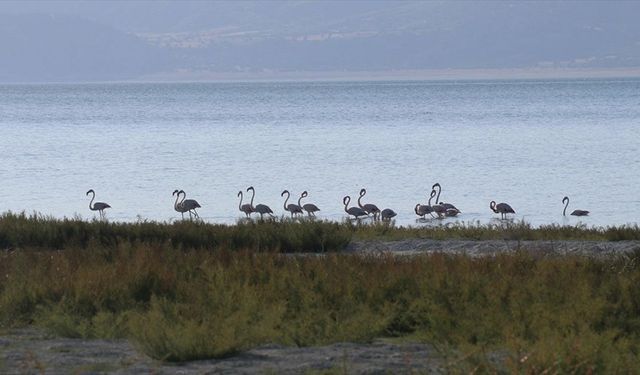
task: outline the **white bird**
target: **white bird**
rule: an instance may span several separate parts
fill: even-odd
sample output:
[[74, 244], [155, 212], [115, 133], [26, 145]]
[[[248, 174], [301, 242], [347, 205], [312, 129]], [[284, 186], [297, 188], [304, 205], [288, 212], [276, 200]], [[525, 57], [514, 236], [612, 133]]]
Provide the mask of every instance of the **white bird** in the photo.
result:
[[320, 210], [316, 205], [311, 203], [307, 203], [303, 205], [301, 205], [301, 200], [302, 198], [306, 198], [308, 196], [308, 192], [304, 190], [298, 200], [298, 205], [302, 207], [307, 212], [309, 216], [314, 216], [315, 218], [315, 212], [320, 211]]
[[361, 216], [367, 216], [368, 214], [364, 209], [357, 207], [348, 207], [348, 203], [349, 204], [351, 199], [350, 196], [345, 196], [343, 199], [344, 209], [347, 214], [352, 215], [357, 219]]
[[359, 207], [365, 211], [369, 214], [373, 214], [374, 219], [376, 219], [378, 214], [380, 213], [380, 209], [374, 204], [361, 204], [361, 201], [362, 197], [366, 194], [366, 190], [367, 189], [363, 188], [360, 191], [358, 200], [357, 202]]
[[287, 205], [288, 200], [290, 197], [290, 193], [288, 190], [284, 190], [281, 194], [281, 196], [287, 195], [287, 196], [284, 202], [283, 206], [285, 210], [290, 212], [292, 218], [294, 217], [294, 213], [296, 215], [300, 214], [301, 216], [303, 213], [302, 207], [296, 204], [289, 204]]
[[251, 202], [250, 204], [253, 211], [259, 213], [262, 220], [264, 214], [267, 214], [273, 217], [273, 211], [266, 205], [262, 204], [258, 204], [255, 206], [253, 206], [253, 202], [255, 195], [255, 189], [251, 185], [248, 189], [247, 187], [247, 192], [252, 191], [252, 195]]
[[516, 213], [513, 209], [509, 204], [505, 203], [500, 203], [496, 205], [496, 201], [491, 201], [490, 204], [490, 209], [495, 213], [500, 213], [501, 215], [501, 219], [505, 219], [507, 214], [510, 213]]
[[[588, 216], [589, 212], [590, 211], [576, 209], [578, 210], [574, 210], [570, 215], [577, 216]], [[562, 203], [565, 203], [565, 206], [563, 212], [563, 216], [566, 216], [566, 211], [569, 204], [569, 200], [568, 196], [565, 196], [562, 201]]]
[[243, 196], [243, 192], [241, 191], [239, 191], [237, 195], [240, 199], [239, 206], [239, 210], [244, 213], [245, 213], [246, 217], [249, 218], [251, 213], [253, 212], [253, 210], [251, 206], [251, 204], [242, 204]]
[[95, 192], [93, 189], [89, 189], [91, 190], [87, 191], [86, 195], [93, 194], [90, 202], [89, 205], [90, 210], [94, 211], [98, 211], [101, 219], [105, 219], [105, 215], [104, 211], [106, 208], [110, 208], [112, 207], [108, 204], [103, 202], [97, 202], [93, 203], [93, 202], [95, 198]]

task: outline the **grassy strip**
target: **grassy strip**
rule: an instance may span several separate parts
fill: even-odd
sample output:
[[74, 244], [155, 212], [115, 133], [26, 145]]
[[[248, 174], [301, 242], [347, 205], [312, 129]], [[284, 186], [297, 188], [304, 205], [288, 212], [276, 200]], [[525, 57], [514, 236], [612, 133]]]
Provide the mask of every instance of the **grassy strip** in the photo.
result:
[[[344, 341], [365, 342], [377, 337], [396, 337], [433, 343], [447, 354], [451, 371], [570, 372], [634, 372], [640, 369], [640, 253], [606, 260], [576, 257], [536, 257], [525, 252], [481, 258], [437, 254], [407, 258], [350, 256], [332, 253], [322, 257], [288, 257], [280, 254], [237, 251], [178, 250], [165, 243], [156, 245], [122, 244], [112, 247], [69, 248], [63, 251], [17, 251], [0, 256], [0, 321], [3, 327], [32, 323], [70, 337], [128, 337], [153, 358], [174, 361], [227, 356], [247, 348], [268, 342], [305, 346]], [[499, 365], [490, 358], [500, 356]]]
[[143, 221], [131, 223], [115, 223], [96, 221], [89, 222], [78, 219], [54, 219], [36, 214], [32, 215], [5, 213], [0, 216], [0, 248], [28, 248], [60, 249], [70, 247], [87, 248], [95, 245], [109, 247], [127, 244], [169, 244], [172, 248], [189, 249], [216, 249], [291, 252], [321, 252], [342, 250], [352, 239], [364, 240], [375, 239], [389, 240], [411, 238], [490, 240], [602, 240], [607, 241], [640, 240], [640, 229], [637, 225], [601, 228], [549, 225], [535, 228], [525, 222], [482, 225], [478, 223], [428, 226], [424, 227], [397, 227], [384, 223], [367, 224], [341, 223], [312, 220], [293, 221], [287, 220], [273, 220], [257, 222], [243, 220], [233, 225], [212, 224], [183, 221], [164, 223]]
[[80, 219], [65, 219], [61, 220], [36, 214], [32, 215], [6, 213], [0, 216], [0, 248], [26, 248], [60, 249], [69, 247], [86, 248], [93, 246], [112, 247], [128, 244], [166, 244], [172, 248], [185, 249], [246, 249], [259, 252], [264, 251], [291, 252], [320, 252], [340, 250], [346, 246], [351, 238], [351, 232], [349, 228], [336, 223], [320, 221], [307, 221], [300, 223], [284, 220], [278, 220], [257, 222], [249, 221], [240, 221], [234, 225], [210, 224], [200, 222], [180, 221], [169, 223], [142, 221], [131, 223], [116, 223], [100, 221], [84, 221]]

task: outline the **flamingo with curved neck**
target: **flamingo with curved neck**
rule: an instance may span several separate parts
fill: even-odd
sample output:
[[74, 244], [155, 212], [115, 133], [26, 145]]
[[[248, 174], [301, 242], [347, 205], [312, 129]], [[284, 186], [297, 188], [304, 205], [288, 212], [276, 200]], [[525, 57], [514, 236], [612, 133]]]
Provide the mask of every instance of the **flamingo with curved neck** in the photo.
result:
[[263, 219], [263, 214], [267, 214], [272, 217], [273, 217], [273, 211], [266, 205], [262, 204], [258, 204], [255, 206], [253, 206], [253, 203], [255, 195], [255, 190], [253, 186], [249, 186], [251, 187], [247, 188], [247, 192], [252, 190], [252, 196], [250, 204], [253, 211], [254, 212], [256, 212], [260, 214], [260, 218]]
[[362, 188], [360, 191], [358, 200], [357, 202], [359, 207], [365, 211], [369, 214], [373, 214], [374, 220], [376, 219], [378, 214], [380, 213], [380, 209], [374, 204], [363, 204], [362, 205], [361, 200], [367, 192], [365, 188]]
[[498, 203], [497, 205], [495, 201], [491, 201], [490, 204], [490, 209], [495, 213], [500, 213], [501, 215], [501, 220], [502, 220], [506, 219], [506, 215], [509, 213], [516, 213], [513, 209], [509, 204], [505, 203]]
[[[589, 212], [590, 211], [576, 209], [578, 210], [574, 210], [570, 215], [575, 216], [588, 216]], [[567, 196], [565, 196], [562, 201], [562, 203], [565, 203], [565, 206], [563, 212], [563, 216], [566, 216], [566, 211], [569, 204], [569, 197]]]
[[345, 196], [343, 199], [344, 209], [346, 213], [355, 217], [355, 219], [359, 219], [360, 216], [367, 216], [368, 214], [364, 209], [357, 207], [348, 207], [349, 204], [351, 199], [350, 196]]
[[91, 190], [87, 191], [86, 195], [92, 194], [92, 197], [89, 203], [89, 206], [90, 210], [94, 211], [98, 211], [101, 219], [105, 219], [105, 215], [104, 211], [106, 208], [110, 208], [112, 207], [108, 204], [103, 202], [96, 202], [94, 203], [95, 196], [95, 192], [93, 189], [89, 189]]
[[239, 191], [237, 195], [240, 199], [239, 204], [239, 210], [244, 213], [245, 213], [246, 217], [249, 218], [251, 213], [253, 212], [253, 210], [251, 204], [242, 204], [243, 198], [243, 192], [241, 191]]
[[288, 190], [284, 190], [281, 194], [281, 196], [287, 195], [283, 205], [285, 211], [289, 211], [291, 214], [292, 219], [295, 213], [296, 214], [301, 214], [303, 213], [302, 209], [303, 208], [298, 205], [292, 203], [292, 204], [287, 205], [287, 203], [290, 197], [290, 193]]
[[301, 205], [301, 199], [305, 198], [308, 196], [308, 192], [304, 190], [298, 200], [298, 206], [300, 206], [306, 211], [307, 211], [308, 215], [311, 216], [316, 217], [315, 212], [320, 211], [320, 210], [316, 205], [311, 203], [307, 203], [303, 205]]

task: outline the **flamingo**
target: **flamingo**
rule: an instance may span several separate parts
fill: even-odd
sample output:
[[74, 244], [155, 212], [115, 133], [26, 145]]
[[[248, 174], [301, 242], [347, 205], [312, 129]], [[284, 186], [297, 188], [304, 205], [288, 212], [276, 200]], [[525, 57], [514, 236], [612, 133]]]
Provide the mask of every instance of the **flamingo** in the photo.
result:
[[384, 221], [390, 220], [394, 217], [397, 216], [397, 213], [391, 209], [387, 208], [381, 211], [381, 219]]
[[188, 210], [184, 208], [184, 207], [179, 200], [181, 194], [180, 190], [175, 189], [172, 195], [176, 195], [176, 200], [174, 204], [174, 210], [182, 214], [182, 219], [184, 219], [184, 212], [187, 212]]
[[495, 213], [500, 213], [501, 215], [501, 219], [506, 219], [506, 215], [509, 213], [516, 213], [513, 209], [509, 204], [505, 203], [498, 203], [497, 206], [495, 201], [491, 201], [490, 204], [490, 209]]
[[345, 196], [343, 199], [344, 209], [347, 214], [352, 215], [357, 219], [361, 216], [368, 216], [368, 214], [364, 209], [357, 207], [348, 207], [348, 203], [349, 204], [351, 199], [350, 196]]
[[288, 190], [284, 190], [281, 194], [281, 196], [287, 195], [287, 197], [284, 202], [283, 206], [285, 210], [290, 212], [292, 219], [294, 216], [294, 214], [303, 214], [303, 211], [301, 206], [296, 204], [291, 204], [287, 205], [288, 200], [290, 197], [290, 193]]
[[316, 205], [311, 203], [307, 203], [303, 205], [301, 205], [301, 200], [302, 198], [306, 198], [308, 196], [308, 192], [304, 190], [298, 200], [298, 206], [300, 206], [307, 212], [309, 216], [314, 216], [315, 218], [315, 212], [320, 211], [320, 210]]
[[445, 215], [448, 216], [455, 216], [461, 212], [459, 209], [452, 204], [439, 201], [440, 194], [442, 189], [440, 183], [436, 183], [432, 186], [432, 190], [436, 190], [436, 186], [438, 188], [437, 192], [436, 203], [442, 205], [445, 209]]
[[[576, 209], [578, 210], [574, 210], [570, 215], [577, 216], [587, 216], [589, 213], [589, 211]], [[562, 203], [565, 203], [565, 206], [563, 212], [563, 216], [566, 216], [566, 211], [569, 204], [569, 197], [567, 196], [565, 196], [562, 201]]]
[[196, 208], [201, 208], [201, 206], [196, 200], [192, 199], [186, 199], [185, 201], [186, 196], [186, 192], [184, 190], [180, 190], [177, 195], [183, 194], [183, 198], [180, 202], [179, 204], [184, 210], [189, 212], [189, 216], [191, 220], [192, 218], [192, 210], [195, 217], [199, 219], [199, 216], [196, 210]]
[[239, 210], [244, 213], [245, 213], [246, 217], [249, 218], [251, 213], [253, 212], [253, 210], [251, 206], [251, 204], [242, 204], [243, 196], [243, 192], [241, 191], [239, 191], [237, 195], [240, 199], [239, 206]]
[[110, 208], [112, 207], [108, 204], [103, 202], [97, 202], [93, 203], [93, 202], [95, 198], [95, 192], [93, 189], [89, 189], [91, 190], [87, 191], [86, 195], [93, 194], [90, 202], [89, 205], [90, 210], [95, 211], [99, 211], [100, 218], [103, 219], [105, 218], [105, 214], [104, 211], [106, 208]]
[[362, 205], [361, 202], [361, 198], [366, 194], [366, 190], [367, 189], [363, 188], [360, 191], [358, 201], [358, 206], [369, 214], [373, 214], [374, 220], [376, 219], [378, 214], [380, 213], [380, 209], [374, 204], [366, 204]]
[[260, 214], [260, 218], [263, 219], [263, 214], [267, 214], [273, 217], [273, 211], [266, 205], [262, 204], [258, 204], [255, 206], [253, 206], [253, 203], [255, 195], [255, 189], [251, 185], [248, 189], [247, 187], [247, 192], [252, 191], [252, 196], [250, 204], [253, 211], [254, 212], [256, 212]]
[[431, 214], [433, 213], [433, 209], [431, 206], [427, 205], [422, 205], [419, 203], [414, 207], [414, 211], [416, 214], [424, 219], [425, 214]]

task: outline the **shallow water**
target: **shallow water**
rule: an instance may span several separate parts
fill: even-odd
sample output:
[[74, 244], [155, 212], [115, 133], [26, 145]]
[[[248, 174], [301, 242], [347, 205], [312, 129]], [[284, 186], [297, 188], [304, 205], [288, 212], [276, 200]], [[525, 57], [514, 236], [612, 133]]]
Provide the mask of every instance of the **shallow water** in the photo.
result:
[[[456, 204], [463, 212], [457, 220], [488, 222], [497, 216], [488, 209], [489, 201], [508, 202], [517, 211], [516, 217], [536, 225], [551, 223], [610, 225], [637, 223], [640, 204], [640, 79], [610, 80], [390, 82], [350, 82], [6, 85], [0, 86], [0, 211], [35, 211], [58, 217], [79, 215], [92, 219], [85, 191], [95, 188], [98, 199], [112, 205], [106, 216], [112, 220], [172, 220], [180, 217], [173, 209], [172, 191], [180, 187], [203, 206], [199, 212], [206, 221], [230, 223], [239, 218], [237, 191], [252, 185], [256, 187], [256, 202], [269, 204], [277, 214], [283, 214], [281, 191], [288, 188], [297, 197], [303, 189], [310, 191], [307, 200], [321, 207], [320, 217], [340, 221], [344, 216], [342, 197], [348, 194], [354, 198], [362, 186], [369, 192], [363, 201], [396, 210], [398, 225], [416, 224], [413, 205], [426, 202], [432, 184], [439, 181], [443, 187], [442, 200]], [[592, 211], [588, 218], [562, 218], [562, 196], [572, 197], [568, 212], [578, 208]]]

